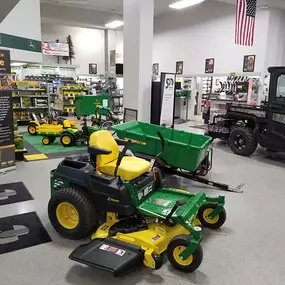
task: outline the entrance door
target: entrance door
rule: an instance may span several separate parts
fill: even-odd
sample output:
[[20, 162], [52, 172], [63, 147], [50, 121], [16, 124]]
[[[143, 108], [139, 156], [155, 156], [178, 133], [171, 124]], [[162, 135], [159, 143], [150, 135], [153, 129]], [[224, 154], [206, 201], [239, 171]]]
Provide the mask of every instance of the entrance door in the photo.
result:
[[285, 68], [277, 68], [272, 72], [270, 80], [269, 99], [268, 125], [268, 130], [269, 136], [273, 137], [279, 141], [279, 143], [285, 147]]

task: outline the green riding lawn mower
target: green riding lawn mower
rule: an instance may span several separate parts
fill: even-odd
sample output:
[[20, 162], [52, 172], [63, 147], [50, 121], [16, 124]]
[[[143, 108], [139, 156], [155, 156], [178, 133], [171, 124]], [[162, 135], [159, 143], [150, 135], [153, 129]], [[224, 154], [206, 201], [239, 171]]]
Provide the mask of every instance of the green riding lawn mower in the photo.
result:
[[[226, 219], [226, 212], [224, 208], [225, 200], [224, 196], [208, 197], [203, 192], [193, 194], [183, 190], [171, 189], [166, 188], [160, 170], [156, 167], [158, 158], [154, 163], [152, 168], [150, 162], [134, 156], [127, 156], [126, 152], [133, 143], [129, 140], [115, 140], [107, 130], [101, 130], [91, 135], [87, 154], [76, 159], [72, 158], [67, 158], [62, 161], [55, 170], [51, 171], [51, 197], [48, 207], [49, 218], [56, 231], [64, 237], [72, 239], [81, 239], [92, 233], [92, 241], [80, 246], [71, 253], [70, 258], [74, 261], [106, 270], [117, 276], [129, 272], [142, 264], [153, 269], [158, 269], [163, 265], [162, 254], [166, 252], [169, 261], [176, 269], [186, 272], [194, 272], [200, 265], [203, 258], [203, 252], [200, 243], [203, 236], [202, 226], [213, 229], [221, 228]], [[156, 158], [163, 157], [165, 142], [162, 132], [157, 132], [161, 142], [161, 151]], [[119, 145], [124, 147], [120, 153]], [[196, 147], [197, 152], [202, 151]], [[202, 159], [201, 155], [197, 156]]]

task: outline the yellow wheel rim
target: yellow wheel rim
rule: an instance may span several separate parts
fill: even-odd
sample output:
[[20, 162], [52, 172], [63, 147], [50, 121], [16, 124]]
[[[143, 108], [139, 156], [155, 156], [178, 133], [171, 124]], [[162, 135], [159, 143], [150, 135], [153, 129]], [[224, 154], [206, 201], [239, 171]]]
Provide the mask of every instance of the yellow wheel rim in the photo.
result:
[[36, 128], [34, 126], [30, 126], [29, 128], [29, 132], [32, 134], [35, 134], [36, 132]]
[[46, 145], [48, 145], [50, 141], [49, 140], [48, 138], [44, 138], [43, 140], [43, 144]]
[[63, 144], [65, 145], [69, 145], [71, 142], [71, 138], [68, 136], [63, 136], [62, 139]]
[[71, 230], [75, 228], [76, 228], [79, 223], [79, 216], [77, 211], [75, 207], [71, 204], [67, 202], [61, 202], [57, 207], [56, 211], [56, 215], [57, 219], [61, 226], [67, 229]]
[[211, 208], [206, 209], [203, 213], [203, 219], [209, 224], [216, 224], [219, 220], [219, 215], [218, 215], [215, 217], [211, 219], [209, 216], [212, 212], [214, 210]]
[[191, 255], [187, 258], [184, 260], [183, 261], [180, 257], [180, 254], [184, 251], [186, 247], [184, 246], [179, 246], [175, 248], [173, 252], [173, 256], [176, 262], [181, 265], [184, 266], [189, 266], [193, 261], [193, 255]]

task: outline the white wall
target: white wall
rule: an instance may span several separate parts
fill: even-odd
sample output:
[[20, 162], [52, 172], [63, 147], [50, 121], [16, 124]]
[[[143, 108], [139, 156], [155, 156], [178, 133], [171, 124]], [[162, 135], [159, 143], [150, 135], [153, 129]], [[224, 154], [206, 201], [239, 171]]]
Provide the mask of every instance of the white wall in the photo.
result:
[[153, 61], [160, 63], [160, 71], [175, 72], [175, 65], [176, 61], [184, 61], [184, 74], [205, 74], [205, 58], [215, 58], [215, 73], [219, 73], [242, 72], [244, 55], [252, 54], [256, 56], [256, 62], [255, 71], [260, 73], [264, 69], [264, 65], [269, 17], [269, 11], [258, 11], [256, 18], [256, 33], [254, 47], [247, 47], [235, 45], [234, 41], [235, 23], [235, 6], [226, 3], [218, 2], [207, 2], [189, 9], [186, 9], [178, 12], [174, 12], [159, 16], [155, 18], [154, 41], [154, 57]]
[[[81, 66], [76, 70], [79, 75], [89, 75], [89, 63], [96, 63], [98, 66], [98, 74], [105, 74], [105, 63], [104, 30], [81, 28], [77, 27], [65, 26], [61, 25], [59, 26], [50, 24], [42, 23], [42, 37], [43, 41], [54, 41], [58, 39], [62, 42], [66, 42], [66, 36], [71, 35], [73, 41], [75, 53], [75, 60], [71, 61], [73, 65], [77, 65]], [[56, 64], [57, 62], [56, 57], [50, 56], [43, 56], [43, 62], [47, 64]], [[59, 63], [64, 64], [66, 63], [63, 60]]]
[[281, 10], [272, 9], [270, 12], [269, 19], [268, 36], [266, 50], [265, 67], [272, 66], [276, 66], [285, 65], [285, 12]]
[[[20, 1], [0, 24], [0, 32], [12, 35], [36, 40], [41, 41], [41, 25], [40, 4], [40, 0], [20, 0]], [[19, 50], [11, 49], [11, 59], [17, 61], [37, 62], [41, 62], [42, 58], [42, 54], [33, 52]]]

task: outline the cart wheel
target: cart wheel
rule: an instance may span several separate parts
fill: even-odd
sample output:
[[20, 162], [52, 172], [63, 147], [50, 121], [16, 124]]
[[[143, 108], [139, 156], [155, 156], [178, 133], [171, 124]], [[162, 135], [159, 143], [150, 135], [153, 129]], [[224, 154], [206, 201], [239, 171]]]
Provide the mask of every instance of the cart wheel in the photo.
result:
[[217, 207], [217, 205], [213, 203], [208, 203], [201, 206], [198, 212], [198, 217], [202, 225], [207, 228], [213, 229], [217, 229], [219, 228], [225, 223], [226, 219], [226, 212], [224, 208], [222, 208], [222, 211], [217, 216], [212, 219], [209, 216], [212, 211]]
[[152, 256], [155, 262], [155, 269], [160, 269], [163, 265], [163, 259], [161, 255], [153, 254]]
[[111, 129], [114, 124], [115, 123], [111, 121], [107, 121], [103, 123], [101, 127], [103, 130], [111, 130]]
[[74, 143], [74, 139], [72, 135], [68, 133], [64, 133], [63, 135], [62, 133], [60, 140], [62, 145], [68, 147], [73, 145]]
[[44, 145], [49, 145], [51, 142], [49, 137], [45, 136], [44, 138], [43, 136], [42, 143]]
[[181, 271], [183, 271], [189, 273], [194, 271], [199, 267], [202, 262], [203, 258], [203, 251], [201, 245], [199, 244], [195, 252], [187, 258], [188, 259], [182, 260], [179, 256], [190, 243], [191, 241], [191, 237], [187, 235], [179, 235], [171, 240], [168, 246], [167, 250], [167, 254], [169, 262], [171, 263], [173, 267]]
[[28, 128], [28, 133], [31, 135], [37, 135], [36, 125], [34, 124], [30, 124]]
[[87, 195], [84, 190], [78, 187], [67, 187], [59, 190], [52, 196], [49, 202], [48, 207], [48, 213], [51, 223], [57, 232], [64, 237], [71, 239], [80, 239], [86, 237], [97, 224], [98, 222], [98, 216], [94, 206]]

